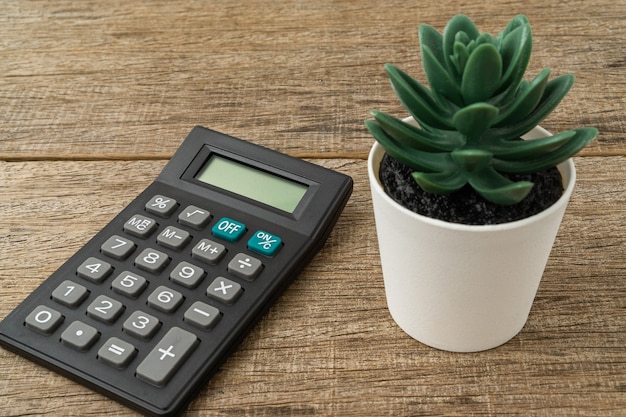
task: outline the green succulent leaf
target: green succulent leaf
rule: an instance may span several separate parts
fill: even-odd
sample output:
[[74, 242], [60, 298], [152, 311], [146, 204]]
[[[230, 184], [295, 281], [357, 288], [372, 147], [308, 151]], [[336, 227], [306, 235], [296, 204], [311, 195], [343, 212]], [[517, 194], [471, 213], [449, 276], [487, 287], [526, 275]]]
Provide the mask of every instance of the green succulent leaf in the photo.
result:
[[536, 157], [554, 151], [572, 139], [576, 135], [576, 131], [567, 131], [548, 137], [530, 140], [500, 140], [488, 147], [489, 151], [493, 153], [494, 157], [505, 160], [522, 160]]
[[463, 106], [463, 101], [459, 87], [455, 80], [448, 71], [437, 59], [432, 51], [428, 46], [424, 45], [422, 48], [422, 56], [424, 71], [433, 93], [439, 100], [440, 102], [447, 99], [459, 106]]
[[454, 45], [454, 53], [451, 57], [451, 61], [455, 66], [456, 69], [459, 74], [463, 74], [468, 59], [469, 57], [469, 53], [465, 44], [457, 40]]
[[368, 120], [364, 123], [372, 135], [380, 144], [391, 157], [417, 171], [434, 172], [443, 172], [448, 171], [454, 168], [454, 163], [449, 153], [445, 152], [439, 153], [435, 153], [427, 152], [408, 147], [399, 142], [384, 131], [383, 127], [376, 121]]
[[391, 64], [386, 64], [385, 67], [389, 76], [391, 83], [396, 94], [406, 109], [421, 125], [425, 125], [439, 129], [452, 129], [453, 125], [449, 119], [449, 110], [444, 108], [437, 103], [429, 91], [421, 84]]
[[[575, 134], [566, 143], [554, 150], [543, 154], [541, 156], [518, 160], [511, 160], [498, 158], [494, 158], [491, 163], [493, 168], [502, 172], [523, 174], [536, 172], [558, 165], [573, 156], [581, 150], [597, 136], [598, 132], [597, 128], [585, 127], [584, 128], [574, 129]], [[563, 132], [558, 135], [567, 135], [569, 132]]]
[[468, 179], [469, 184], [475, 189], [477, 193], [487, 200], [500, 205], [512, 205], [521, 202], [528, 194], [533, 186], [533, 182], [524, 181], [514, 182], [501, 175], [491, 167], [488, 167], [483, 170], [472, 175]]
[[488, 100], [496, 91], [500, 85], [500, 81], [502, 74], [502, 59], [499, 52], [495, 46], [489, 43], [485, 43], [480, 45], [470, 54], [462, 77], [461, 90], [463, 99], [466, 104], [471, 104]]
[[425, 24], [421, 24], [419, 28], [419, 36], [420, 50], [422, 50], [425, 46], [429, 48], [436, 59], [442, 66], [446, 67], [446, 60], [444, 56], [443, 45], [443, 37], [436, 29], [429, 25]]
[[483, 102], [480, 102], [467, 106], [455, 113], [452, 119], [453, 124], [457, 130], [467, 137], [468, 143], [475, 143], [480, 137], [490, 126], [492, 122], [498, 115], [498, 108]]
[[497, 93], [506, 92], [505, 98], [515, 93], [519, 84], [523, 77], [530, 59], [532, 48], [532, 36], [530, 24], [526, 21], [526, 23], [518, 22], [511, 27], [516, 27], [506, 33], [500, 41], [500, 52], [503, 62], [503, 72]]
[[531, 83], [525, 86], [509, 107], [494, 121], [493, 125], [496, 127], [503, 125], [509, 125], [518, 122], [530, 114], [539, 103], [542, 98], [549, 79], [550, 69], [544, 69]]
[[455, 131], [447, 131], [429, 132], [385, 113], [377, 111], [372, 111], [371, 114], [388, 135], [393, 137], [399, 142], [409, 147], [425, 151], [433, 152], [450, 151], [458, 147], [463, 146], [464, 142], [463, 136], [459, 133]]
[[563, 75], [548, 82], [546, 86], [542, 97], [538, 105], [523, 119], [515, 123], [508, 125], [503, 125], [489, 130], [486, 134], [488, 136], [487, 140], [493, 141], [499, 139], [509, 139], [516, 138], [523, 135], [536, 126], [555, 109], [573, 85], [574, 79], [573, 75]]
[[462, 15], [457, 15], [450, 19], [443, 33], [443, 50], [445, 59], [447, 64], [447, 68], [455, 74], [456, 77], [460, 82], [462, 74], [455, 71], [454, 65], [450, 57], [454, 54], [454, 45], [457, 38], [457, 33], [463, 32], [470, 41], [475, 39], [481, 34], [469, 17]]
[[488, 167], [493, 155], [492, 153], [479, 149], [461, 149], [451, 153], [452, 158], [456, 163], [459, 168], [468, 173], [479, 172]]
[[452, 171], [437, 173], [432, 173], [414, 172], [412, 176], [416, 182], [417, 182], [421, 189], [427, 192], [440, 194], [455, 191], [463, 187], [467, 182], [466, 176], [462, 175], [461, 170], [452, 170]]

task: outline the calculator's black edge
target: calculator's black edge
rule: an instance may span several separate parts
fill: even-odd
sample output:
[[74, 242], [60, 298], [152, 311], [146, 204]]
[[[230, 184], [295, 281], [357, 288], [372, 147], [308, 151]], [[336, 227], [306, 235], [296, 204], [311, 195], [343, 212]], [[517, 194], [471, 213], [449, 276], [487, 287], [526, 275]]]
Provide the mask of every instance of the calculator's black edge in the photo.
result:
[[[4, 334], [0, 333], [0, 346], [29, 360], [36, 364], [53, 371], [98, 393], [118, 402], [128, 408], [150, 417], [179, 417], [186, 408], [193, 397], [179, 407], [168, 410], [163, 410], [155, 408], [146, 402], [144, 407], [140, 407], [136, 404], [135, 400], [131, 400], [120, 391], [119, 393], [114, 386], [107, 385], [109, 389], [103, 389], [86, 374], [77, 375], [67, 369], [66, 365], [58, 361], [54, 358], [46, 356], [47, 359], [42, 359], [38, 353], [24, 344]], [[136, 399], [136, 397], [131, 398]]]

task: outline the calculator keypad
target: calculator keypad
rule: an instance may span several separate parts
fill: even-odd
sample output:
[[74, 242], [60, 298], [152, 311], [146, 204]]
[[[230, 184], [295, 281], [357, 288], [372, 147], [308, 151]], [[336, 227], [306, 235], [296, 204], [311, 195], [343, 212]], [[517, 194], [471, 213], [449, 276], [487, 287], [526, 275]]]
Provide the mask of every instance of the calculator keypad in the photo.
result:
[[[163, 195], [155, 195], [144, 204], [146, 214], [135, 213], [125, 221], [118, 232], [104, 238], [100, 246], [100, 255], [87, 257], [76, 269], [76, 279], [69, 277], [56, 287], [49, 296], [53, 302], [76, 311], [84, 307], [84, 314], [95, 321], [73, 320], [60, 334], [59, 343], [79, 352], [93, 352], [95, 360], [120, 370], [134, 366], [134, 375], [138, 379], [159, 387], [164, 387], [203, 339], [202, 333], [213, 331], [231, 305], [237, 302], [245, 292], [245, 287], [260, 276], [264, 268], [262, 260], [240, 250], [244, 248], [266, 257], [274, 257], [284, 242], [277, 236], [259, 229], [244, 241], [246, 246], [231, 251], [231, 246], [249, 232], [244, 223], [227, 217], [220, 218], [209, 228], [211, 217], [209, 210], [192, 205], [182, 205], [174, 199]], [[63, 312], [40, 304], [24, 320], [26, 327], [38, 333], [51, 336], [63, 323], [65, 319]], [[164, 325], [163, 315], [180, 318], [180, 325]], [[186, 304], [185, 291], [195, 291], [193, 302]], [[109, 293], [98, 293], [97, 288], [110, 289]], [[98, 287], [90, 291], [85, 282]], [[118, 269], [117, 262], [126, 265]]]

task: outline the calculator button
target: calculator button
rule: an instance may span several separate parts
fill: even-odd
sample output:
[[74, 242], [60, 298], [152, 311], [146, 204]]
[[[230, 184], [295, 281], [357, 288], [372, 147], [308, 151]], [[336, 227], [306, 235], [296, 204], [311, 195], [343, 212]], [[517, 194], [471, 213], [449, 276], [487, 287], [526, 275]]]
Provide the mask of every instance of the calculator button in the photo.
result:
[[85, 287], [67, 279], [57, 287], [52, 293], [52, 298], [56, 301], [68, 307], [75, 308], [82, 303], [89, 293]]
[[43, 334], [52, 334], [63, 321], [63, 317], [60, 312], [45, 306], [39, 305], [25, 318], [25, 325], [29, 328]]
[[197, 301], [184, 313], [184, 321], [189, 323], [204, 330], [207, 330], [214, 327], [220, 317], [220, 313], [219, 309], [204, 303]]
[[210, 220], [211, 216], [210, 212], [208, 210], [202, 209], [192, 205], [190, 205], [181, 212], [178, 217], [178, 221], [179, 223], [199, 230], [203, 228], [207, 225]]
[[99, 333], [95, 328], [80, 321], [73, 321], [61, 335], [61, 342], [65, 345], [69, 346], [75, 349], [83, 351], [89, 349], [99, 337]]
[[140, 268], [153, 273], [158, 273], [162, 271], [169, 262], [169, 258], [166, 254], [156, 250], [150, 248], [146, 248], [135, 260], [135, 265]]
[[167, 313], [171, 313], [175, 311], [179, 306], [183, 302], [184, 298], [182, 294], [176, 291], [164, 286], [159, 286], [152, 292], [147, 301], [149, 305], [159, 310]]
[[130, 234], [142, 238], [146, 238], [156, 230], [157, 225], [156, 220], [137, 214], [132, 217], [124, 224], [123, 229], [125, 232]]
[[113, 291], [131, 298], [136, 298], [145, 288], [147, 286], [147, 282], [145, 278], [137, 274], [127, 271], [122, 271], [113, 281], [111, 285]]
[[101, 251], [106, 255], [114, 258], [119, 260], [123, 260], [127, 258], [129, 254], [133, 252], [136, 246], [132, 241], [117, 235], [112, 235], [101, 247]]
[[163, 386], [167, 383], [189, 355], [195, 348], [198, 343], [197, 337], [193, 334], [177, 327], [173, 327], [168, 332], [157, 344], [144, 360], [140, 363], [136, 370], [136, 375], [139, 379], [157, 386]]
[[261, 271], [263, 267], [262, 262], [258, 259], [243, 253], [238, 253], [228, 264], [227, 270], [234, 275], [248, 280], [252, 280], [256, 278]]
[[213, 226], [212, 231], [213, 235], [219, 238], [230, 242], [234, 242], [240, 239], [246, 231], [246, 228], [244, 224], [228, 218], [222, 218]]
[[183, 230], [179, 229], [175, 227], [167, 227], [159, 234], [157, 238], [157, 242], [161, 245], [172, 249], [179, 250], [187, 244], [190, 239], [190, 234]]
[[216, 299], [228, 304], [232, 304], [242, 293], [242, 286], [235, 282], [222, 277], [218, 277], [211, 283], [207, 289], [207, 295], [212, 298]]
[[218, 263], [223, 257], [227, 251], [224, 245], [218, 243], [208, 239], [202, 239], [192, 250], [192, 257], [203, 261], [209, 264], [213, 265]]
[[270, 257], [276, 254], [282, 245], [282, 240], [280, 237], [271, 234], [262, 230], [258, 230], [258, 231], [254, 233], [252, 237], [248, 240], [247, 245], [248, 249], [263, 255]]
[[139, 310], [132, 313], [126, 320], [123, 325], [123, 330], [130, 335], [142, 340], [147, 340], [151, 339], [160, 327], [160, 321], [155, 317]]
[[133, 345], [115, 337], [111, 337], [107, 341], [98, 351], [98, 360], [109, 365], [119, 369], [125, 368], [132, 360], [136, 354], [136, 350]]
[[80, 265], [77, 270], [77, 274], [81, 277], [89, 280], [96, 283], [101, 283], [109, 276], [113, 269], [111, 264], [94, 257], [90, 257]]
[[183, 261], [174, 268], [170, 274], [170, 280], [184, 286], [188, 288], [194, 288], [198, 285], [205, 275], [205, 271], [201, 268], [187, 262]]
[[176, 210], [177, 206], [177, 202], [173, 199], [165, 196], [159, 195], [155, 195], [145, 206], [146, 211], [164, 217], [168, 217]]
[[118, 301], [110, 298], [104, 295], [99, 295], [87, 308], [87, 314], [91, 317], [102, 322], [109, 324], [114, 322], [124, 310], [124, 306]]

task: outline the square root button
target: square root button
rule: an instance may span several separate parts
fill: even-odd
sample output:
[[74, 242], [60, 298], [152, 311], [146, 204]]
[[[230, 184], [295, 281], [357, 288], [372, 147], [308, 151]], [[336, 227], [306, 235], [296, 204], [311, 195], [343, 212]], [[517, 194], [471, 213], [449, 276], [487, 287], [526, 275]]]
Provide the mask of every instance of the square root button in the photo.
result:
[[262, 230], [258, 230], [258, 231], [254, 233], [252, 237], [248, 240], [247, 245], [248, 249], [260, 254], [270, 257], [276, 254], [282, 245], [282, 240], [280, 237], [271, 234]]

